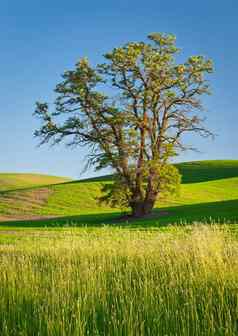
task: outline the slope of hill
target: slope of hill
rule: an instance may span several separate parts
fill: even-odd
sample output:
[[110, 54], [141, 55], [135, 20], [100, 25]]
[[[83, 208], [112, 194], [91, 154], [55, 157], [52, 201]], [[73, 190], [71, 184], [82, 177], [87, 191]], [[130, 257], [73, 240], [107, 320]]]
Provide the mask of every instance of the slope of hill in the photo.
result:
[[187, 162], [176, 164], [177, 168], [179, 169], [182, 175], [182, 183], [192, 183], [208, 181], [221, 179], [225, 178], [238, 177], [238, 160], [209, 160], [205, 161], [197, 161]]
[[70, 180], [71, 179], [60, 177], [52, 176], [40, 174], [31, 174], [11, 173], [0, 173], [0, 191], [4, 191], [20, 189], [33, 187], [37, 186], [48, 185], [66, 182]]
[[[237, 177], [238, 175], [238, 160], [205, 160], [203, 161], [196, 161], [177, 163], [175, 165], [179, 170], [182, 176], [182, 183], [192, 183], [208, 181], [226, 178]], [[110, 174], [105, 176], [101, 176], [89, 179], [82, 180], [85, 182], [98, 181], [109, 181], [113, 178]]]
[[[169, 199], [157, 202], [157, 209], [167, 215], [153, 220], [153, 224], [170, 223], [184, 221], [195, 221], [207, 219], [234, 220], [238, 220], [238, 161], [201, 161], [177, 164], [183, 176], [180, 195]], [[91, 179], [47, 186], [15, 191], [10, 191], [1, 192], [0, 197], [0, 218], [3, 222], [7, 219], [23, 219], [28, 220], [36, 218], [63, 217], [62, 222], [71, 220], [83, 224], [88, 224], [92, 223], [96, 224], [105, 223], [108, 219], [118, 217], [119, 209], [113, 210], [106, 206], [99, 205], [96, 199], [100, 192], [101, 187], [103, 183], [110, 183], [110, 175], [96, 179]]]

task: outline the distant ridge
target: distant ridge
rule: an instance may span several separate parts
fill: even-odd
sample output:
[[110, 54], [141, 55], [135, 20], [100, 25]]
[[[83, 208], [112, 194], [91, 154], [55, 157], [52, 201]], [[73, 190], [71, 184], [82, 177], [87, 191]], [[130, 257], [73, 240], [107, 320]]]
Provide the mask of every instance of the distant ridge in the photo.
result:
[[26, 173], [0, 173], [0, 191], [14, 190], [18, 189], [34, 187], [39, 186], [49, 185], [67, 182], [71, 181], [70, 180], [69, 178], [53, 176], [44, 174]]
[[[192, 183], [201, 182], [234, 177], [238, 177], [238, 160], [204, 160], [202, 161], [191, 161], [187, 162], [175, 163], [175, 165], [179, 170], [182, 176], [182, 183]], [[112, 180], [112, 175], [106, 175], [102, 176], [83, 179], [78, 180], [82, 182], [99, 181], [108, 181]]]

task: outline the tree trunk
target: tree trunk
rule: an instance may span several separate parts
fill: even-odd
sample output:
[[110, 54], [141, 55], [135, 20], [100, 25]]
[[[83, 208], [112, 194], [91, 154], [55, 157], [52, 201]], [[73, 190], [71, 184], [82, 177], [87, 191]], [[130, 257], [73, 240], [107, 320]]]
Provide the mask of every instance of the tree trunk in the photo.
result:
[[153, 208], [155, 203], [155, 200], [145, 200], [143, 201], [133, 202], [131, 205], [132, 213], [132, 217], [139, 218], [141, 218], [151, 214]]

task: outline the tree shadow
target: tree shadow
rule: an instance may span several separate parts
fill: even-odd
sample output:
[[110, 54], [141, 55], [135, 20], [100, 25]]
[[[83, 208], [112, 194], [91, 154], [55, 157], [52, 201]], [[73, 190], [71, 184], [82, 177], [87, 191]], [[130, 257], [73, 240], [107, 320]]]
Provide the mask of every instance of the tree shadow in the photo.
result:
[[146, 218], [131, 220], [124, 220], [120, 219], [121, 213], [117, 212], [109, 213], [104, 213], [86, 214], [74, 216], [67, 216], [36, 220], [26, 220], [6, 222], [1, 222], [0, 226], [6, 227], [37, 228], [51, 228], [74, 227], [100, 227], [107, 226], [116, 227], [139, 228], [145, 229], [162, 227], [175, 224], [182, 225], [190, 224], [195, 222], [214, 223], [238, 223], [238, 199], [234, 200], [203, 203], [177, 206], [155, 209], [153, 213], [150, 217]]

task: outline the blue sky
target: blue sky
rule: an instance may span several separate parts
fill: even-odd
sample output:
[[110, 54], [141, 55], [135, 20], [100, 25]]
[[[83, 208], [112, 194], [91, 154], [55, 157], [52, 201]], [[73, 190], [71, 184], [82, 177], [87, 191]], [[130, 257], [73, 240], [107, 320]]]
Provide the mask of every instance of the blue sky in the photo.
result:
[[[33, 137], [33, 130], [39, 125], [37, 120], [32, 117], [35, 101], [42, 100], [52, 102], [54, 86], [60, 81], [60, 75], [64, 70], [72, 68], [80, 57], [86, 56], [94, 63], [102, 61], [101, 55], [114, 47], [129, 41], [143, 40], [150, 32], [171, 32], [177, 36], [177, 45], [183, 49], [182, 57], [200, 54], [213, 58], [216, 72], [210, 77], [213, 95], [203, 100], [206, 108], [207, 125], [218, 135], [215, 140], [201, 139], [194, 137], [188, 137], [189, 143], [198, 147], [200, 153], [187, 152], [179, 157], [179, 161], [214, 159], [238, 159], [238, 134], [237, 130], [238, 120], [237, 106], [238, 94], [238, 19], [238, 0], [219, 1], [211, 0], [189, 1], [185, 0], [175, 1], [154, 0], [142, 1], [128, 0], [118, 1], [100, 0], [102, 1], [50, 0], [33, 1], [27, 0], [1, 0], [0, 5], [0, 117], [0, 172], [37, 172], [65, 176], [80, 177], [84, 163], [85, 150], [79, 149], [69, 150], [61, 146], [53, 148], [46, 146], [37, 149], [37, 141]], [[93, 171], [88, 171], [83, 177], [94, 175]]]

